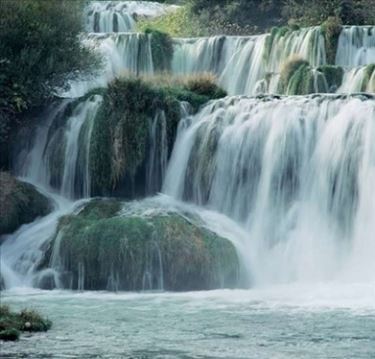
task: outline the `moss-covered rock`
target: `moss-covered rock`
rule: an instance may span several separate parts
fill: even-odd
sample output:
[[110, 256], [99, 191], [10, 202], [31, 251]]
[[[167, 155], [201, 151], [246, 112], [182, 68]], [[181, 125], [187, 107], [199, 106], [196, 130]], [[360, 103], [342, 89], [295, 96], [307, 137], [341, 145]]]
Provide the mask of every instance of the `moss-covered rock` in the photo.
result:
[[23, 309], [20, 313], [12, 312], [7, 305], [0, 305], [0, 340], [18, 340], [21, 332], [39, 332], [46, 331], [50, 329], [52, 325], [51, 321], [47, 319], [42, 317], [39, 313], [34, 310]]
[[51, 206], [47, 198], [40, 193], [30, 184], [18, 180], [12, 176], [7, 172], [0, 172], [0, 235], [14, 232], [17, 228], [23, 224], [29, 223], [36, 219], [37, 217], [46, 215], [51, 211]]
[[375, 64], [370, 64], [366, 66], [364, 70], [364, 74], [363, 78], [361, 91], [366, 92], [375, 92]]
[[[78, 214], [64, 217], [60, 220], [59, 228], [41, 267], [45, 269], [47, 263], [60, 273], [60, 283], [64, 288], [98, 290], [127, 290], [160, 289], [177, 291], [188, 290], [201, 290], [237, 286], [239, 270], [239, 260], [235, 249], [231, 242], [214, 234], [203, 226], [199, 219], [173, 212], [159, 212], [152, 208], [147, 209], [137, 214], [126, 211], [119, 211], [120, 203], [113, 200], [93, 200], [82, 209]], [[53, 252], [54, 260], [50, 260]], [[128, 207], [132, 207], [131, 202]]]
[[342, 22], [339, 17], [332, 16], [327, 18], [327, 20], [321, 25], [321, 29], [325, 39], [325, 43], [327, 62], [329, 64], [334, 65], [335, 61], [338, 43], [339, 38], [342, 28]]

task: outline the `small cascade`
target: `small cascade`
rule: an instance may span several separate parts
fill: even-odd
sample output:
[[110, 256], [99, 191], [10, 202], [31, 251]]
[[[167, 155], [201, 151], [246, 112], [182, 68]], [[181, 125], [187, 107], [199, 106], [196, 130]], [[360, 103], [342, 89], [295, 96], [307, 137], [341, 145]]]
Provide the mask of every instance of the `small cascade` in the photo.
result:
[[351, 68], [370, 64], [375, 62], [375, 26], [345, 26], [340, 34], [336, 56], [336, 64], [340, 66]]
[[176, 10], [179, 6], [162, 4], [157, 2], [145, 1], [91, 1], [87, 8], [87, 22], [86, 27], [88, 32], [104, 33], [115, 32], [127, 32], [134, 31], [137, 19], [142, 18], [149, 18], [158, 17], [166, 14], [167, 12]]
[[[25, 286], [30, 287], [37, 285], [35, 281], [38, 277], [37, 270], [46, 250], [46, 246], [54, 234], [59, 218], [66, 214], [72, 213], [74, 208], [74, 204], [68, 200], [55, 194], [48, 193], [39, 188], [39, 190], [49, 198], [54, 206], [54, 211], [45, 217], [37, 219], [35, 222], [21, 226], [16, 232], [11, 235], [6, 236], [4, 242], [1, 246], [0, 256], [1, 270], [1, 275], [6, 288]], [[51, 272], [50, 275], [55, 276], [56, 273]]]
[[41, 185], [45, 188], [55, 188], [67, 198], [90, 197], [90, 188], [89, 159], [91, 134], [94, 118], [102, 100], [102, 96], [94, 95], [74, 106], [72, 102], [64, 102], [51, 111], [47, 111], [45, 118], [37, 129], [29, 152], [24, 150], [18, 151], [18, 155], [15, 161], [15, 172], [29, 181]]
[[158, 111], [149, 125], [149, 152], [146, 176], [146, 194], [153, 194], [159, 191], [162, 185], [166, 171], [169, 152], [168, 148], [167, 125], [165, 113], [164, 111]]
[[70, 81], [68, 90], [60, 91], [59, 96], [66, 98], [74, 98], [83, 96], [89, 91], [95, 88], [102, 87], [106, 87], [108, 83], [118, 76], [129, 74], [141, 75], [142, 74], [152, 74], [154, 70], [151, 48], [150, 36], [138, 33], [125, 33], [120, 34], [88, 34], [84, 40], [84, 44], [97, 50], [103, 59], [104, 67], [98, 75], [92, 78], [85, 79], [81, 79]]
[[374, 219], [374, 212], [359, 211], [365, 204], [360, 201], [373, 196], [367, 182], [362, 184], [361, 173], [371, 172], [375, 159], [373, 129], [375, 122], [375, 99], [331, 96], [268, 98], [261, 99], [241, 97], [231, 97], [209, 104], [197, 115], [180, 123], [179, 132], [168, 169], [163, 190], [168, 195], [222, 212], [243, 225], [248, 234], [246, 256], [256, 283], [281, 282], [295, 280], [328, 280], [339, 274], [349, 260], [357, 226], [365, 220], [370, 231], [362, 234], [361, 240], [371, 246]]
[[285, 33], [280, 32], [257, 36], [219, 36], [207, 38], [187, 39], [175, 39], [175, 49], [172, 67], [175, 74], [187, 74], [203, 72], [211, 72], [219, 76], [219, 83], [231, 94], [255, 94], [259, 92], [277, 92], [278, 74], [283, 63], [292, 55], [298, 55], [309, 61], [312, 66], [318, 66], [326, 63], [324, 41], [319, 27], [313, 27]]
[[338, 92], [343, 93], [367, 92], [371, 93], [375, 93], [375, 65], [369, 65], [367, 66], [357, 67], [346, 71], [343, 79], [342, 86], [338, 90]]

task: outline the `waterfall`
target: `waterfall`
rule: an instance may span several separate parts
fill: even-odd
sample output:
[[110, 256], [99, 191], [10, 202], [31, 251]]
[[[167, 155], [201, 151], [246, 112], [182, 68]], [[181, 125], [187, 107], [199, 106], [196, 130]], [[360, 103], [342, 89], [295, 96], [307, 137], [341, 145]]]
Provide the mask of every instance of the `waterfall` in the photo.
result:
[[83, 96], [89, 91], [95, 88], [102, 87], [106, 87], [108, 83], [118, 76], [129, 74], [141, 75], [142, 74], [152, 74], [154, 70], [151, 48], [150, 35], [135, 33], [120, 34], [88, 34], [83, 41], [84, 45], [95, 49], [101, 56], [103, 60], [103, 68], [98, 75], [91, 78], [74, 80], [69, 82], [67, 92], [65, 89], [59, 92], [59, 97], [74, 98]]
[[[163, 190], [168, 195], [222, 212], [243, 225], [248, 233], [246, 255], [255, 283], [281, 282], [295, 280], [324, 280], [332, 278], [345, 268], [359, 237], [362, 247], [374, 248], [373, 239], [375, 217], [366, 201], [373, 198], [373, 191], [368, 184], [374, 173], [375, 153], [375, 98], [324, 96], [304, 97], [264, 98], [231, 97], [208, 104], [199, 114], [180, 123], [179, 132], [167, 172]], [[362, 271], [374, 267], [370, 262], [360, 264]]]
[[[312, 27], [298, 30], [291, 30], [275, 29], [269, 34], [254, 36], [219, 36], [196, 38], [177, 38], [173, 39], [172, 75], [185, 75], [209, 72], [217, 76], [219, 85], [223, 87], [230, 95], [237, 95], [276, 94], [280, 93], [279, 83], [281, 67], [290, 57], [299, 57], [308, 61], [313, 72], [312, 77], [317, 79], [319, 68], [327, 63], [324, 37], [320, 27]], [[85, 45], [95, 48], [100, 53], [104, 60], [104, 68], [98, 76], [85, 80], [71, 81], [69, 90], [60, 92], [61, 97], [81, 97], [91, 89], [105, 86], [117, 76], [129, 73], [137, 75], [146, 74], [151, 74], [155, 72], [151, 48], [152, 35], [132, 33], [104, 34], [95, 34], [91, 33], [86, 36], [83, 41]], [[342, 85], [335, 88], [337, 92], [354, 92], [361, 91], [358, 87], [351, 84], [353, 73], [357, 74], [356, 83], [365, 79], [365, 73], [360, 71], [360, 67], [375, 63], [375, 28], [371, 26], [352, 26], [344, 27], [339, 38], [336, 60], [336, 65], [342, 67], [346, 75]], [[313, 86], [313, 92], [328, 92], [329, 88], [317, 85]], [[357, 79], [362, 74], [362, 80]]]
[[[72, 102], [66, 101], [56, 107], [51, 111], [47, 111], [36, 131], [30, 148], [21, 141], [20, 147], [26, 148], [26, 154], [24, 149], [19, 151], [16, 157], [14, 166], [16, 174], [26, 179], [27, 181], [41, 185], [45, 188], [55, 188], [67, 198], [90, 197], [90, 190], [89, 157], [91, 132], [96, 113], [102, 101], [102, 96], [94, 95], [74, 106]], [[72, 106], [74, 107], [71, 113], [69, 111]]]
[[149, 151], [147, 168], [146, 173], [146, 193], [153, 194], [159, 191], [162, 185], [162, 182], [164, 178], [167, 166], [168, 156], [167, 120], [164, 111], [158, 111], [149, 125]]
[[133, 31], [138, 18], [149, 18], [158, 17], [166, 14], [171, 11], [178, 9], [178, 6], [172, 5], [161, 4], [157, 2], [141, 1], [91, 1], [87, 7], [86, 26], [88, 32], [106, 33], [111, 32], [126, 32]]

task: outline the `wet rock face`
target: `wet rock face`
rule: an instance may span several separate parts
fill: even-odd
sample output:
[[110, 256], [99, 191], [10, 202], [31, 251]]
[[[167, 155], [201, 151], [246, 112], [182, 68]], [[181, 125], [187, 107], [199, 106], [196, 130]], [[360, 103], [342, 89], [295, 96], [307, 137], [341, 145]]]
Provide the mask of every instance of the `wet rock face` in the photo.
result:
[[234, 246], [226, 239], [220, 237], [199, 225], [196, 219], [191, 220], [177, 213], [155, 213], [145, 210], [144, 215], [127, 214], [119, 212], [122, 203], [112, 200], [94, 200], [85, 206], [78, 214], [62, 218], [56, 235], [46, 255], [44, 263], [50, 263], [51, 268], [59, 273], [58, 286], [65, 288], [95, 290], [168, 290], [175, 291], [202, 290], [237, 286], [239, 271], [239, 260]]
[[12, 176], [7, 172], [0, 172], [0, 235], [7, 234], [14, 232], [17, 228], [23, 224], [29, 223], [33, 221], [38, 217], [46, 215], [51, 211], [51, 206], [47, 198], [40, 193], [30, 184], [18, 180]]

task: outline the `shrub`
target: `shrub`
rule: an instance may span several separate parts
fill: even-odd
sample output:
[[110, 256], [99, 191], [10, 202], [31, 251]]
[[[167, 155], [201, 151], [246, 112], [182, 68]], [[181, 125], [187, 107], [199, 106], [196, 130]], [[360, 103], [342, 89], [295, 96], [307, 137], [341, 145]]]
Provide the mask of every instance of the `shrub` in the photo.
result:
[[151, 37], [151, 48], [154, 70], [159, 71], [167, 71], [171, 69], [171, 63], [173, 55], [173, 47], [172, 38], [167, 34], [163, 32], [148, 28], [144, 32]]
[[0, 120], [0, 143], [3, 161], [0, 165], [7, 167], [8, 138], [22, 119], [20, 114], [31, 108], [42, 104], [53, 95], [56, 86], [63, 86], [69, 75], [76, 75], [83, 72], [92, 72], [100, 62], [87, 47], [83, 47], [78, 36], [83, 29], [82, 12], [85, 1], [69, 1], [51, 0], [47, 1], [31, 0], [13, 0], [11, 1], [0, 1]]

